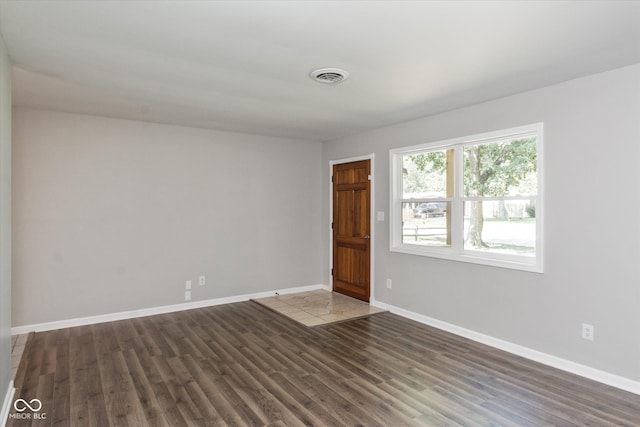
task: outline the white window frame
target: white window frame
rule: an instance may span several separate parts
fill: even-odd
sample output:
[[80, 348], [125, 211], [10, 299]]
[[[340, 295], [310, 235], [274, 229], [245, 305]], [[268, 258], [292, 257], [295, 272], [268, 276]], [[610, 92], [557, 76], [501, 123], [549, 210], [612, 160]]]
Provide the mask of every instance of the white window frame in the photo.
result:
[[[544, 217], [543, 194], [543, 122], [490, 132], [394, 149], [390, 150], [390, 251], [394, 252], [438, 258], [505, 268], [541, 273], [543, 272], [543, 223]], [[536, 235], [535, 256], [522, 256], [470, 250], [464, 248], [463, 202], [470, 199], [464, 197], [462, 185], [463, 147], [474, 144], [514, 138], [528, 134], [535, 134], [537, 155], [537, 193], [535, 197], [536, 215]], [[442, 247], [403, 243], [402, 238], [402, 180], [403, 173], [402, 156], [437, 149], [455, 149], [454, 182], [454, 197], [434, 200], [433, 201], [451, 201], [451, 246]], [[482, 199], [491, 200], [490, 196]], [[498, 197], [494, 199], [504, 199], [504, 197]]]

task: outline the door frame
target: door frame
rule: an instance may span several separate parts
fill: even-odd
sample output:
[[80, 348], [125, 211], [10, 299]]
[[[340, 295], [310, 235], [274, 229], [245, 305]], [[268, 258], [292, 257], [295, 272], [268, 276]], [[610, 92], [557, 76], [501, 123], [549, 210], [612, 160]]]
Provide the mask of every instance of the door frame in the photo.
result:
[[375, 208], [375, 153], [371, 153], [366, 155], [340, 159], [334, 160], [330, 160], [329, 165], [329, 218], [327, 226], [329, 237], [329, 281], [328, 288], [333, 291], [333, 276], [331, 273], [333, 266], [333, 231], [331, 226], [333, 221], [333, 184], [332, 180], [333, 172], [333, 166], [335, 165], [348, 163], [365, 160], [370, 160], [370, 173], [371, 177], [370, 184], [370, 213], [369, 211], [370, 234], [371, 238], [369, 242], [370, 248], [370, 261], [369, 288], [370, 293], [369, 298], [369, 305], [375, 305], [374, 266], [375, 230], [374, 216]]

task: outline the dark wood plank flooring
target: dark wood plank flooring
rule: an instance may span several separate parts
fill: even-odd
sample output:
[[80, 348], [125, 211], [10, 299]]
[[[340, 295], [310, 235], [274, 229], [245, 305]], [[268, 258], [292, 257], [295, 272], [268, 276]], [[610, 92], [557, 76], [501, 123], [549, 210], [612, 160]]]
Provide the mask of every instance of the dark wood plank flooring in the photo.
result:
[[9, 420], [8, 426], [201, 426], [226, 425], [249, 426], [345, 425], [384, 426], [420, 425], [431, 426], [640, 426], [640, 397], [576, 376], [434, 329], [389, 313], [323, 327], [307, 328], [251, 301], [194, 310], [33, 334], [29, 338], [16, 379], [16, 399], [41, 399], [46, 420]]

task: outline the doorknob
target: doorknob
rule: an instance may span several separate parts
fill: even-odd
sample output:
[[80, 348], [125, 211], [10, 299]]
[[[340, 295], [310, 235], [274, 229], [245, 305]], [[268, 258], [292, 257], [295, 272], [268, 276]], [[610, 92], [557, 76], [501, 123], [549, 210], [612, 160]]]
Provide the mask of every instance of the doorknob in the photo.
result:
[[366, 234], [368, 235], [363, 236], [364, 239], [369, 240], [370, 239], [370, 235]]

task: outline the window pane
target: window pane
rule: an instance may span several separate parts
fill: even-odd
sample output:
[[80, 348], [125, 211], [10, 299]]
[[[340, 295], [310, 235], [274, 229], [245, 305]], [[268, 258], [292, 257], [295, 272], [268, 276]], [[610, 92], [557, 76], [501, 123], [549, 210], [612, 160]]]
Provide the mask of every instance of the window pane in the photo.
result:
[[537, 181], [542, 175], [542, 159], [537, 156], [543, 145], [543, 123], [534, 123], [529, 125], [399, 148], [390, 150], [391, 181], [390, 244], [391, 251], [535, 272], [543, 272], [542, 241], [543, 210], [542, 183]]
[[532, 196], [537, 194], [536, 159], [536, 138], [532, 136], [515, 139], [464, 146], [463, 190], [464, 196]]
[[403, 190], [402, 199], [443, 198], [447, 197], [447, 161], [446, 150], [441, 150], [408, 155], [402, 155], [403, 175]]
[[464, 248], [468, 250], [475, 250], [496, 253], [531, 256], [535, 256], [536, 234], [535, 206], [530, 199], [519, 199], [521, 200], [479, 201], [468, 201], [464, 203]]
[[450, 202], [411, 203], [402, 203], [402, 242], [408, 244], [415, 244], [427, 246], [450, 246], [450, 225], [447, 212], [450, 212]]

